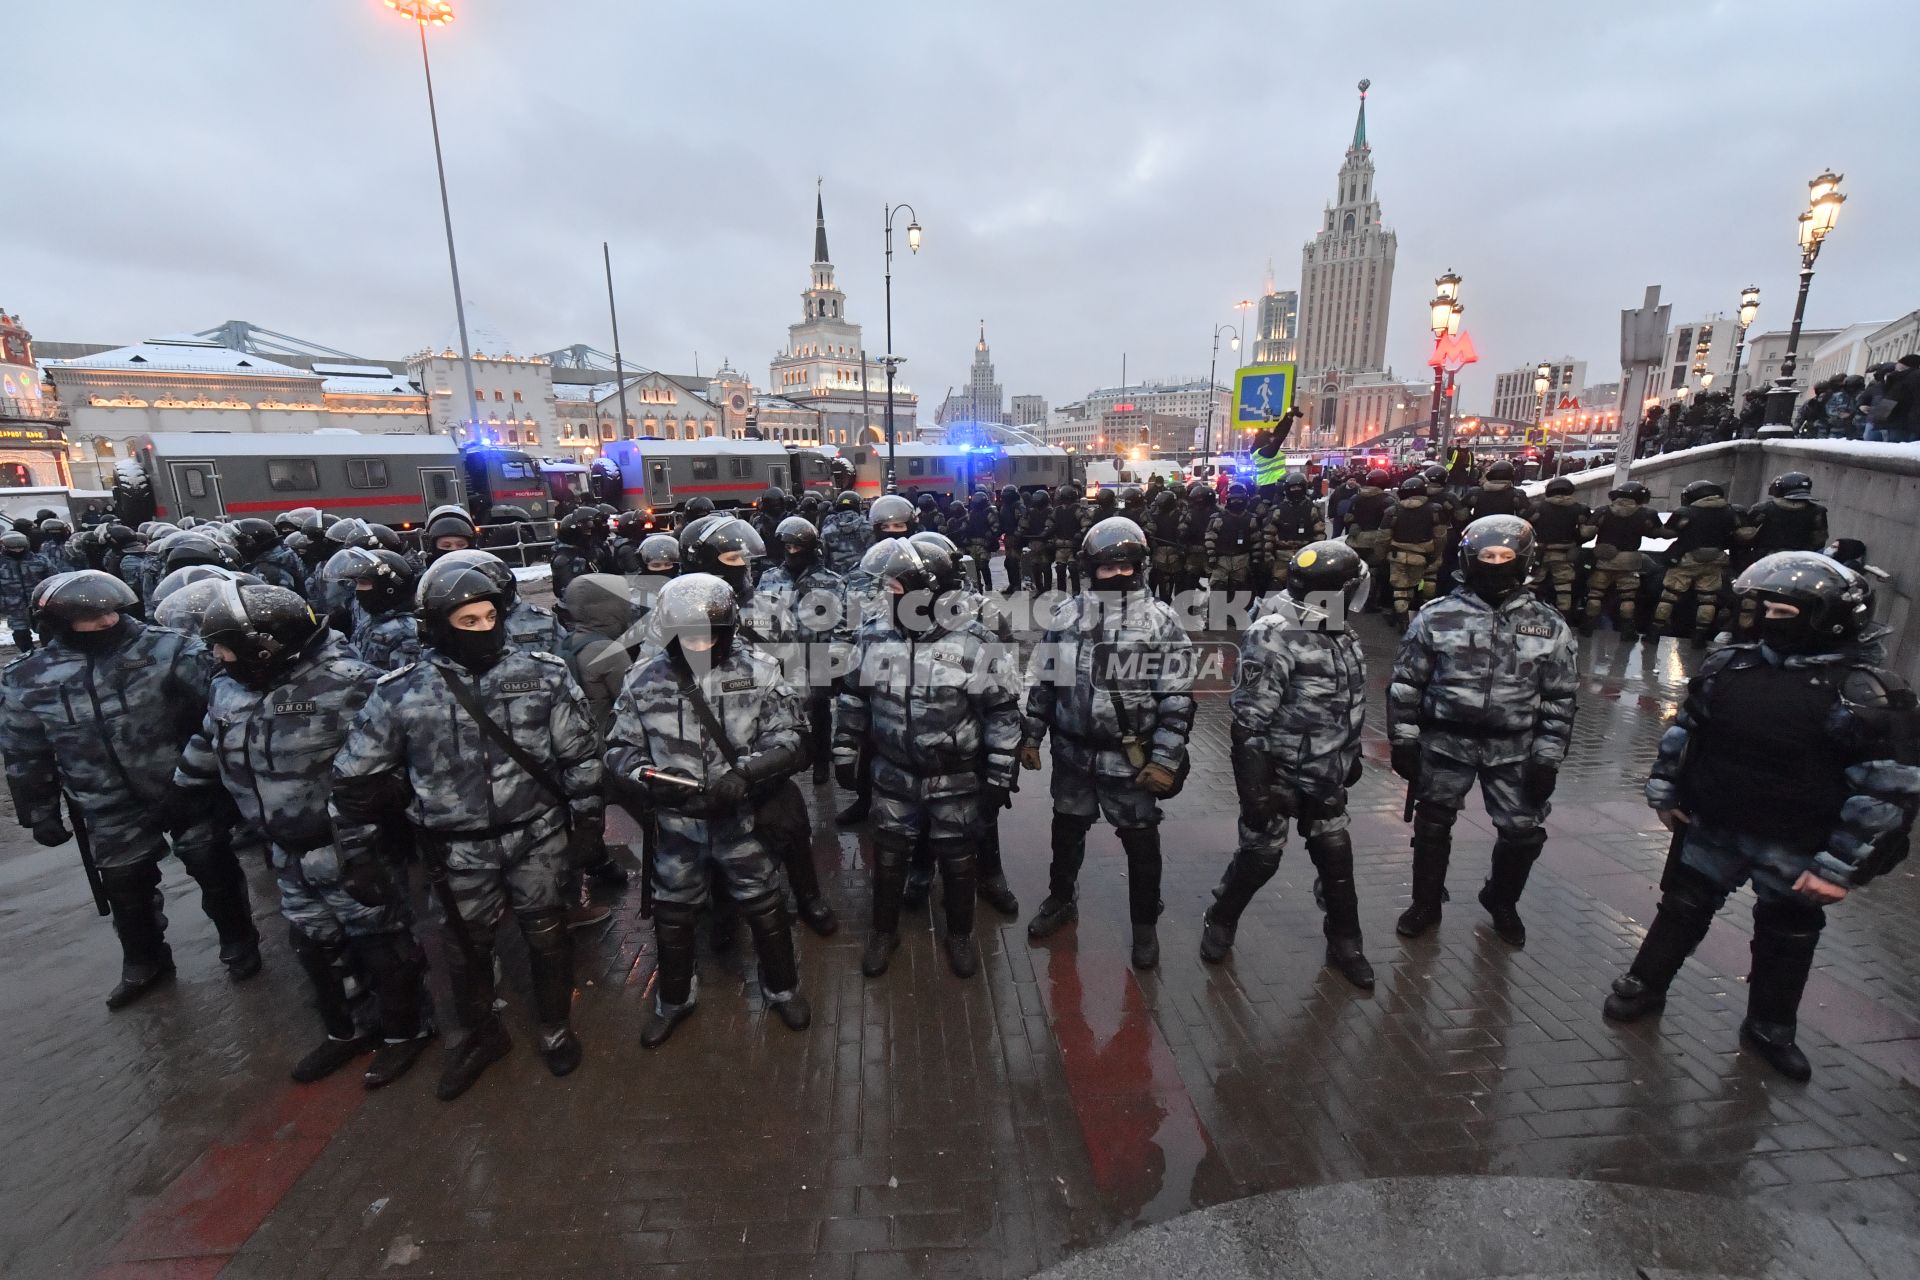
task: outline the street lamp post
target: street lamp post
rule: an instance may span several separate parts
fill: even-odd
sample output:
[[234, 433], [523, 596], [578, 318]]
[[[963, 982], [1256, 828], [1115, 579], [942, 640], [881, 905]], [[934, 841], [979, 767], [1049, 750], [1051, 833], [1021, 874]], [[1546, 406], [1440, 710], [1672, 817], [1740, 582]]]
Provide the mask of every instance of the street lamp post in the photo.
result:
[[1817, 257], [1824, 241], [1836, 224], [1840, 207], [1846, 198], [1838, 189], [1843, 176], [1826, 171], [1809, 183], [1809, 207], [1799, 215], [1798, 221], [1802, 263], [1796, 304], [1780, 374], [1769, 393], [1762, 435], [1790, 435], [1793, 409], [1798, 397], [1794, 375], [1806, 301]]
[[[1756, 316], [1759, 303], [1759, 289], [1755, 286], [1750, 286], [1743, 290], [1737, 315], [1738, 319], [1736, 341], [1728, 387], [1729, 396], [1737, 400], [1739, 393], [1738, 378], [1748, 329]], [[1733, 403], [1732, 408], [1737, 420], [1740, 410], [1739, 403]]]
[[[1430, 326], [1435, 338], [1436, 356], [1441, 345], [1451, 333], [1457, 334], [1460, 320], [1459, 292], [1461, 277], [1450, 269], [1436, 280], [1436, 293], [1430, 305]], [[1445, 460], [1446, 450], [1442, 419], [1445, 379], [1444, 362], [1436, 358], [1434, 362], [1434, 380], [1429, 431], [1435, 457]]]
[[1217, 358], [1220, 334], [1225, 331], [1233, 334], [1230, 343], [1230, 350], [1236, 352], [1240, 349], [1242, 340], [1240, 331], [1233, 324], [1221, 323], [1214, 326], [1212, 337], [1212, 352], [1209, 369], [1207, 415], [1203, 438], [1202, 463], [1210, 463], [1212, 450], [1212, 428], [1217, 400], [1216, 387]]
[[400, 15], [415, 22], [418, 27], [443, 216], [468, 404], [467, 423], [470, 429], [477, 428], [479, 403], [475, 383], [452, 225], [426, 36], [428, 26], [445, 27], [454, 21], [451, 0], [385, 0], [386, 5]]
[[1536, 367], [1533, 383], [1536, 394], [1536, 410], [1535, 425], [1544, 431], [1546, 416], [1546, 397], [1551, 384], [1551, 366], [1545, 362]]
[[885, 429], [888, 454], [885, 491], [891, 493], [896, 487], [894, 392], [895, 370], [904, 360], [893, 353], [891, 322], [891, 293], [892, 223], [898, 213], [904, 209], [910, 218], [906, 231], [910, 252], [917, 255], [921, 242], [923, 230], [911, 205], [904, 202], [898, 205], [886, 207], [884, 217], [886, 354], [881, 358], [886, 371]]

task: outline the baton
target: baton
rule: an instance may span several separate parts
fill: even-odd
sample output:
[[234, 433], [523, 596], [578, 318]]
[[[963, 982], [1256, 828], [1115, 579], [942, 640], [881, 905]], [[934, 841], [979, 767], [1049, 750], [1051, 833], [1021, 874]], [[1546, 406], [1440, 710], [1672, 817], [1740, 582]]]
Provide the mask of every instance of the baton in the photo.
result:
[[92, 853], [89, 833], [75, 802], [70, 796], [64, 798], [69, 824], [79, 851], [82, 865], [98, 914], [103, 917], [110, 915], [111, 909], [101, 876]]
[[643, 766], [635, 770], [631, 776], [635, 781], [643, 784], [660, 783], [688, 790], [697, 791], [704, 789], [702, 784], [692, 778], [647, 766]]

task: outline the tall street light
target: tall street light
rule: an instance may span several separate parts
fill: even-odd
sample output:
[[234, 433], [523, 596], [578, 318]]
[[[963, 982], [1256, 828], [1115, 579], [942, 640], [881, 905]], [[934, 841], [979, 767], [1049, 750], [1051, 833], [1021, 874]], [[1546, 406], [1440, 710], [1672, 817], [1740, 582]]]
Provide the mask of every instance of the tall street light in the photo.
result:
[[401, 16], [415, 22], [418, 28], [445, 229], [468, 404], [467, 420], [469, 437], [477, 429], [479, 410], [455, 247], [432, 81], [426, 34], [428, 27], [446, 27], [455, 20], [451, 0], [384, 0], [387, 6]]
[[[1759, 289], [1755, 286], [1750, 286], [1742, 291], [1741, 300], [1737, 315], [1738, 325], [1728, 390], [1730, 396], [1738, 397], [1738, 379], [1748, 330], [1757, 313], [1759, 302]], [[1733, 404], [1733, 410], [1737, 418], [1739, 412], [1739, 404]]]
[[1214, 325], [1212, 337], [1212, 354], [1209, 367], [1207, 415], [1203, 439], [1202, 462], [1210, 462], [1212, 450], [1212, 427], [1217, 402], [1216, 383], [1217, 357], [1221, 332], [1233, 333], [1229, 350], [1238, 352], [1242, 341], [1240, 331], [1232, 324], [1223, 323]]
[[1552, 381], [1550, 364], [1540, 363], [1536, 368], [1533, 384], [1536, 394], [1536, 412], [1535, 425], [1544, 429], [1546, 416], [1546, 397]]
[[[1461, 276], [1449, 270], [1436, 279], [1436, 293], [1430, 304], [1430, 328], [1434, 335], [1436, 354], [1451, 332], [1457, 334], [1460, 321], [1458, 316]], [[1445, 379], [1444, 362], [1436, 358], [1434, 362], [1434, 385], [1430, 416], [1430, 435], [1435, 457], [1444, 459], [1446, 452], [1442, 429], [1442, 407]]]
[[884, 209], [886, 352], [881, 359], [886, 371], [885, 427], [888, 456], [885, 491], [891, 493], [896, 486], [894, 395], [895, 369], [904, 360], [893, 354], [891, 322], [891, 296], [892, 224], [895, 216], [903, 210], [909, 215], [909, 223], [905, 229], [910, 252], [916, 255], [921, 243], [923, 229], [917, 220], [917, 213], [911, 205], [904, 203]]
[[1809, 183], [1809, 206], [1798, 218], [1802, 265], [1796, 304], [1780, 375], [1769, 393], [1762, 435], [1791, 435], [1791, 419], [1797, 396], [1794, 375], [1806, 301], [1817, 257], [1824, 241], [1836, 225], [1840, 207], [1846, 198], [1838, 189], [1843, 176], [1827, 170]]

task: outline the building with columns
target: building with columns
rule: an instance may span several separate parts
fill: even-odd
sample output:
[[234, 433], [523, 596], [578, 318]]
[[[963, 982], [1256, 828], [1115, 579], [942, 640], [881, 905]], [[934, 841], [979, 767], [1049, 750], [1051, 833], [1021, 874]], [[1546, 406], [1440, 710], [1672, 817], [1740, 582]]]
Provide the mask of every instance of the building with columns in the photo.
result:
[[1382, 224], [1381, 206], [1375, 196], [1375, 172], [1366, 130], [1365, 100], [1370, 81], [1360, 81], [1360, 106], [1352, 139], [1338, 174], [1336, 200], [1327, 206], [1321, 228], [1303, 250], [1298, 321], [1298, 362], [1303, 380], [1331, 370], [1384, 370], [1390, 296], [1397, 245], [1396, 235]]
[[[769, 394], [813, 409], [823, 443], [839, 445], [884, 440], [886, 373], [878, 358], [866, 358], [861, 327], [847, 319], [844, 294], [835, 285], [824, 214], [823, 196], [817, 193], [814, 248], [809, 287], [802, 293], [803, 319], [789, 327], [789, 342], [770, 362]], [[893, 412], [898, 438], [913, 438], [919, 400], [896, 375], [893, 394]], [[781, 410], [783, 425], [790, 416]]]

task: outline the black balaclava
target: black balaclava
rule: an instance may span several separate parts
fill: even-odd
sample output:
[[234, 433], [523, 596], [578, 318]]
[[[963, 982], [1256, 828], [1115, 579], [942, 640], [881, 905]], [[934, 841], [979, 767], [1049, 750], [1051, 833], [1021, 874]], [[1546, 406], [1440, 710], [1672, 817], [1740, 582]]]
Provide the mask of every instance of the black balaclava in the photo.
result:
[[138, 625], [134, 619], [122, 613], [114, 625], [105, 629], [83, 632], [69, 626], [65, 628], [63, 638], [65, 644], [76, 651], [89, 656], [96, 656], [113, 651], [124, 643]]
[[496, 616], [495, 626], [483, 631], [458, 629], [446, 624], [435, 646], [459, 665], [476, 674], [490, 670], [505, 655], [507, 638], [504, 614]]
[[1490, 605], [1497, 607], [1526, 586], [1527, 567], [1522, 559], [1517, 557], [1501, 563], [1491, 563], [1477, 558], [1467, 561], [1462, 567], [1462, 577], [1467, 587]]

